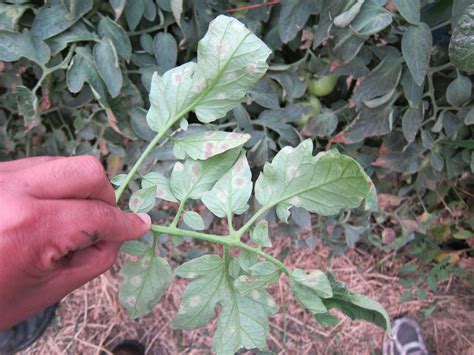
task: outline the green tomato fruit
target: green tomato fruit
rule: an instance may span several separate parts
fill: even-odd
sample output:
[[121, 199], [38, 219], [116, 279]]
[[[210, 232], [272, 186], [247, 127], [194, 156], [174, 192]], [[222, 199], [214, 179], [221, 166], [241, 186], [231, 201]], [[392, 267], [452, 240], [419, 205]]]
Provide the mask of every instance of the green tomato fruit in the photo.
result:
[[302, 127], [307, 123], [310, 118], [319, 115], [321, 109], [321, 105], [319, 100], [318, 98], [314, 96], [310, 96], [309, 101], [303, 104], [310, 106], [313, 110], [308, 114], [303, 116], [299, 119], [294, 122], [297, 127]]
[[312, 94], [319, 97], [325, 96], [331, 93], [334, 89], [337, 83], [337, 76], [336, 76], [332, 74], [331, 75], [325, 76], [315, 80], [311, 80], [308, 84], [308, 89], [310, 92]]

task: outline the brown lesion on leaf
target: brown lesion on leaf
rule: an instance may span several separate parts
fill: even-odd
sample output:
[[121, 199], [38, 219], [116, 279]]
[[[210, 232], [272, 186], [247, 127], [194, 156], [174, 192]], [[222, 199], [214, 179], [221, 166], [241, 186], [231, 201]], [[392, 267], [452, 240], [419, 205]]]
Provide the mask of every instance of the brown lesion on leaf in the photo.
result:
[[96, 243], [100, 238], [100, 237], [97, 231], [95, 231], [92, 233], [90, 233], [86, 231], [82, 230], [81, 233], [85, 236], [89, 238], [91, 243], [92, 244]]

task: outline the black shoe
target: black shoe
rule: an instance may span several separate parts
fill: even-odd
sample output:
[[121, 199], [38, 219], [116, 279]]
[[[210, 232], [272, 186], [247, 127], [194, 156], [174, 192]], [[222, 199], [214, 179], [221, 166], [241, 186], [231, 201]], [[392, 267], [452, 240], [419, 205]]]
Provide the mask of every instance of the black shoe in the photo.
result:
[[0, 355], [9, 355], [20, 351], [32, 345], [45, 331], [55, 316], [55, 311], [58, 305], [59, 304], [55, 304], [38, 313], [30, 318], [0, 333]]
[[385, 355], [428, 355], [429, 353], [424, 342], [420, 327], [416, 321], [407, 317], [403, 317], [395, 320], [392, 325], [393, 339], [385, 335], [383, 353]]
[[111, 352], [115, 355], [144, 355], [145, 353], [145, 348], [142, 344], [137, 341], [133, 340], [126, 340], [116, 346]]

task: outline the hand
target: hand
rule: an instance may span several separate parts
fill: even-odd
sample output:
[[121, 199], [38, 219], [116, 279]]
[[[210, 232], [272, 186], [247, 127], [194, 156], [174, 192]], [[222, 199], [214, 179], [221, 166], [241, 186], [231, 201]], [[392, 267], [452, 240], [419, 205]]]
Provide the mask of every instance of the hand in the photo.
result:
[[107, 178], [105, 171], [98, 160], [90, 156], [80, 156], [68, 158], [40, 157], [0, 163], [0, 331], [14, 325], [50, 305], [57, 302], [70, 292], [109, 269], [114, 262], [122, 242], [140, 237], [150, 229], [150, 218], [145, 214], [135, 214], [122, 212], [116, 205], [114, 191]]

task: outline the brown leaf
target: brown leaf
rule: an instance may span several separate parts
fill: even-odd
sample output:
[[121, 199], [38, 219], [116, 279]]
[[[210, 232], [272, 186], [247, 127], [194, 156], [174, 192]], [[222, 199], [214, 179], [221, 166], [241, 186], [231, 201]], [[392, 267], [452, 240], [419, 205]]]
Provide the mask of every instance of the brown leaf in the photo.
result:
[[399, 206], [401, 202], [401, 198], [395, 195], [394, 195], [382, 193], [378, 194], [378, 204], [380, 208], [385, 210], [391, 208]]

